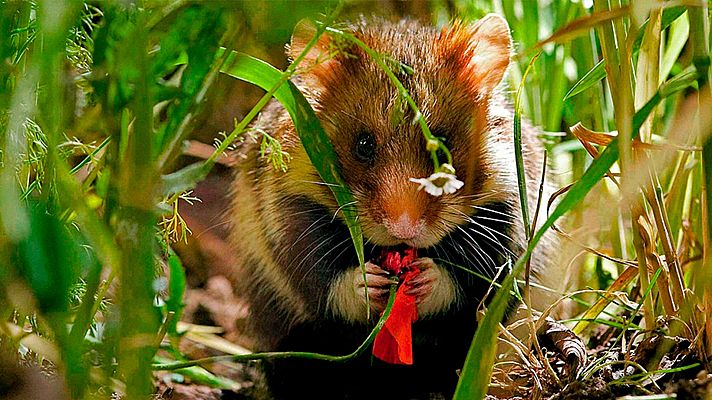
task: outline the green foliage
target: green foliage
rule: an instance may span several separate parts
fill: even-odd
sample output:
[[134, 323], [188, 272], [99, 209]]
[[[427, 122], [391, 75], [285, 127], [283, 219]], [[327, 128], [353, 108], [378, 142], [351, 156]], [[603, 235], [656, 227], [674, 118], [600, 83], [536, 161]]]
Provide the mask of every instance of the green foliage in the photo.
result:
[[[374, 51], [332, 22], [341, 8], [319, 1], [295, 12], [292, 2], [270, 2], [265, 6], [274, 21], [265, 21], [249, 2], [145, 2], [140, 5], [113, 2], [0, 1], [0, 74], [0, 261], [0, 312], [9, 326], [27, 317], [34, 337], [47, 340], [61, 356], [55, 360], [74, 398], [89, 397], [99, 392], [123, 391], [127, 398], [144, 398], [153, 392], [152, 369], [174, 369], [194, 381], [227, 389], [236, 384], [196, 366], [213, 360], [187, 361], [178, 349], [186, 276], [180, 259], [169, 246], [191, 233], [179, 212], [178, 201], [191, 202], [190, 192], [211, 170], [218, 159], [245, 133], [261, 137], [260, 152], [278, 169], [289, 168], [289, 159], [276, 138], [248, 126], [273, 96], [286, 108], [315, 168], [333, 192], [349, 228], [360, 262], [364, 262], [363, 241], [352, 196], [343, 182], [333, 149], [313, 109], [290, 79], [297, 71], [302, 55], [282, 71], [260, 59], [232, 49], [249, 50], [238, 38], [246, 25], [261, 31], [267, 43], [285, 43], [297, 19], [324, 10], [332, 12], [318, 27], [306, 50], [323, 34], [360, 46], [385, 72], [399, 91], [401, 106], [412, 108], [438, 168], [437, 150], [450, 154], [440, 139], [432, 136], [416, 104], [395, 76], [412, 72], [411, 66]], [[518, 123], [520, 112], [547, 131], [554, 165], [570, 172], [559, 184], [572, 184], [553, 205], [545, 221], [536, 226], [524, 215], [529, 245], [502, 285], [512, 290], [498, 290], [478, 328], [461, 375], [456, 398], [483, 398], [488, 390], [502, 316], [513, 292], [518, 295], [517, 278], [543, 235], [566, 215], [573, 226], [596, 221], [595, 237], [605, 249], [582, 256], [582, 284], [606, 291], [624, 274], [609, 261], [646, 266], [621, 287], [638, 307], [610, 304], [610, 295], [579, 302], [578, 333], [598, 324], [618, 328], [620, 337], [630, 330], [652, 329], [650, 322], [659, 317], [670, 321], [670, 332], [677, 335], [674, 320], [686, 321], [700, 338], [696, 353], [703, 362], [712, 352], [712, 327], [692, 305], [695, 301], [712, 308], [711, 242], [712, 238], [712, 146], [709, 134], [710, 75], [709, 10], [704, 7], [639, 8], [638, 4], [609, 8], [603, 1], [588, 9], [583, 2], [556, 0], [545, 5], [530, 1], [456, 1], [431, 3], [438, 23], [454, 18], [474, 19], [494, 10], [506, 16], [518, 47], [509, 76], [510, 87], [518, 87], [515, 108]], [[267, 91], [250, 112], [219, 140], [207, 160], [180, 168], [180, 155], [221, 72]], [[569, 128], [579, 122], [595, 133], [619, 131], [604, 144], [574, 138]], [[527, 209], [519, 122], [514, 133], [523, 209]], [[344, 361], [367, 348], [380, 324], [353, 354], [342, 356], [305, 353], [280, 355]], [[0, 341], [18, 345], [25, 334], [2, 328]], [[227, 356], [233, 361], [267, 358], [271, 355]], [[694, 136], [684, 137], [676, 131], [686, 125]], [[172, 358], [156, 354], [162, 342]], [[602, 208], [596, 198], [617, 203]], [[657, 260], [667, 267], [651, 268]], [[592, 159], [583, 148], [594, 149]]]
[[[598, 20], [590, 27], [587, 23], [572, 22], [577, 17], [584, 18], [579, 11], [571, 12], [576, 6], [567, 2], [554, 2], [554, 6], [536, 10], [532, 2], [521, 2], [522, 7], [532, 7], [518, 19], [513, 12], [512, 3], [494, 2], [494, 8], [501, 7], [509, 17], [515, 39], [520, 36], [524, 54], [553, 38], [560, 44], [543, 48], [544, 68], [535, 71], [527, 93], [544, 107], [529, 103], [528, 115], [547, 129], [572, 126], [572, 122], [581, 122], [602, 130], [615, 124], [619, 127], [619, 134], [591, 161], [573, 156], [574, 181], [534, 235], [527, 251], [514, 266], [515, 275], [522, 268], [539, 240], [555, 221], [565, 215], [576, 216], [592, 190], [606, 189], [599, 184], [616, 164], [620, 156], [630, 157], [632, 141], [640, 135], [647, 138], [641, 131], [650, 132], [650, 118], [662, 115], [659, 105], [683, 96], [690, 86], [694, 86], [705, 73], [703, 69], [689, 66], [689, 59], [678, 58], [686, 39], [684, 8], [676, 7], [660, 13], [653, 8], [642, 11], [652, 20], [636, 28], [628, 18], [629, 14], [603, 8], [591, 11], [590, 21]], [[499, 291], [480, 324], [462, 373], [456, 398], [484, 398], [496, 355], [492, 350], [498, 330], [496, 322], [501, 319], [508, 295], [508, 291]], [[620, 235], [615, 230], [608, 233], [616, 257], [636, 251], [628, 237], [643, 234], [633, 229], [632, 233]], [[643, 52], [657, 51], [662, 47], [648, 44], [656, 37], [642, 34], [651, 23], [659, 23], [662, 31], [669, 28], [670, 35], [663, 52], [642, 56]], [[658, 234], [662, 243], [674, 234], [681, 244], [678, 221], [674, 232], [670, 230], [668, 216], [663, 211], [647, 217], [658, 223]], [[665, 165], [624, 169], [623, 182], [633, 181], [645, 188], [649, 171], [645, 168], [655, 168], [662, 172]], [[639, 71], [659, 63], [661, 58], [664, 66], [659, 77], [638, 76], [637, 89], [634, 81], [631, 85], [628, 75], [635, 65]], [[698, 215], [695, 223], [688, 219], [686, 223], [696, 225], [705, 219], [700, 210], [695, 211], [690, 197], [677, 197], [674, 208], [685, 207], [687, 216]], [[640, 304], [646, 315], [668, 315], [675, 307], [662, 311], [644, 294]], [[541, 33], [541, 26], [536, 29], [538, 18], [544, 14], [554, 14], [556, 23], [547, 26], [561, 27], [560, 31]], [[647, 295], [657, 280], [657, 273], [652, 281], [648, 271], [640, 271], [640, 285]], [[572, 34], [583, 25], [590, 29], [591, 39], [580, 46], [575, 46], [579, 40]], [[672, 250], [665, 252], [673, 282], [677, 267], [673, 263], [674, 258], [690, 255], [676, 254]], [[606, 76], [612, 97], [603, 96], [604, 91], [586, 91], [592, 88], [600, 88], [598, 82]], [[574, 61], [576, 66], [586, 68], [579, 71], [579, 77], [566, 75], [566, 62]], [[626, 35], [634, 41], [630, 50], [616, 45], [611, 38], [614, 29], [619, 44], [625, 42]], [[645, 201], [653, 208], [671, 205], [660, 196], [656, 200], [649, 197]], [[567, 95], [559, 100], [561, 78], [573, 84]], [[664, 130], [660, 119], [653, 118], [654, 135], [673, 134]], [[631, 202], [639, 189], [629, 186], [623, 188], [623, 197]], [[637, 256], [644, 266], [650, 261], [650, 250], [637, 251]], [[676, 286], [672, 283], [673, 299], [682, 310], [686, 308], [684, 296], [675, 297]], [[694, 110], [677, 111], [678, 118], [685, 111], [689, 118], [699, 118], [710, 113], [701, 109], [702, 114], [688, 114]], [[712, 282], [708, 280], [706, 286], [698, 286], [699, 293], [709, 293]], [[567, 104], [573, 108], [559, 115], [558, 104]], [[603, 58], [597, 61], [598, 43], [602, 43]], [[667, 119], [676, 114], [676, 109], [666, 108]], [[641, 91], [650, 79], [656, 79], [647, 91]], [[659, 285], [660, 297], [655, 301], [666, 303]], [[676, 156], [685, 161], [690, 154], [684, 153]], [[705, 349], [697, 348], [701, 358], [705, 358]], [[638, 111], [627, 106], [634, 100]], [[698, 263], [694, 263], [691, 272], [702, 266]], [[702, 130], [694, 134], [702, 136], [709, 133]], [[647, 319], [649, 329], [654, 327], [651, 319]], [[627, 324], [622, 330], [621, 336], [630, 328]], [[709, 52], [700, 58], [709, 61]], [[667, 177], [680, 178], [665, 171]], [[589, 107], [576, 106], [584, 101]], [[676, 73], [668, 79], [668, 74], [677, 69]], [[540, 89], [543, 96], [532, 93]], [[515, 79], [519, 76], [515, 68], [513, 75]], [[583, 48], [587, 52], [573, 51]], [[701, 9], [692, 7], [698, 14]], [[606, 115], [615, 116], [612, 121]], [[576, 171], [582, 171], [580, 179]], [[643, 157], [638, 149], [636, 155]], [[633, 314], [637, 315], [641, 306]]]
[[[164, 313], [154, 305], [158, 292], [158, 262], [164, 255], [159, 251], [160, 173], [169, 170], [222, 63], [215, 53], [231, 35], [229, 5], [173, 5], [148, 4], [141, 8], [110, 3], [97, 6], [73, 2], [36, 2], [3, 2], [0, 26], [11, 40], [2, 42], [3, 63], [0, 78], [3, 92], [1, 108], [2, 168], [0, 175], [7, 190], [2, 196], [0, 250], [3, 260], [0, 311], [5, 315], [18, 306], [4, 293], [11, 281], [27, 287], [37, 302], [36, 312], [47, 320], [66, 369], [67, 383], [74, 397], [82, 397], [88, 389], [94, 392], [113, 377], [133, 383], [125, 387], [128, 398], [139, 398], [153, 392], [150, 364], [160, 341], [138, 339], [158, 335], [160, 321], [170, 314], [180, 318], [185, 280], [180, 262], [171, 251], [168, 260], [171, 279]], [[103, 360], [118, 362], [118, 369], [103, 368], [106, 377], [89, 379], [88, 371], [97, 358], [84, 357], [89, 337], [102, 341]], [[106, 307], [107, 289], [117, 277], [120, 283], [115, 307]], [[106, 324], [107, 336], [87, 335], [90, 330], [95, 333], [111, 318], [120, 322]], [[169, 321], [168, 332], [175, 336], [177, 319]], [[176, 60], [183, 56], [189, 64], [176, 70]], [[102, 268], [108, 270], [108, 280], [100, 281]], [[70, 297], [79, 302], [70, 308]], [[181, 222], [179, 214], [170, 217]]]

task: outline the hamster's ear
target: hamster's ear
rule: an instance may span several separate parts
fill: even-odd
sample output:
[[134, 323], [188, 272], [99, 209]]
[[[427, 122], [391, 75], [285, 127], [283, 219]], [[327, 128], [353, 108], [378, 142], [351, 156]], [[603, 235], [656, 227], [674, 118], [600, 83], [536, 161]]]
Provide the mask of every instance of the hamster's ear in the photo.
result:
[[[291, 41], [287, 48], [287, 54], [293, 62], [303, 51], [314, 36], [316, 32], [316, 27], [312, 21], [307, 19], [302, 19], [296, 26], [292, 35]], [[322, 34], [315, 45], [309, 50], [302, 61], [301, 66], [309, 69], [327, 61], [329, 58], [329, 36], [326, 34]]]
[[492, 91], [502, 80], [510, 61], [512, 45], [512, 40], [507, 22], [504, 18], [496, 14], [489, 14], [472, 25], [464, 25], [460, 22], [454, 23], [452, 27], [445, 29], [440, 36], [446, 43], [447, 52], [449, 57], [454, 57], [459, 73], [459, 77], [470, 87], [478, 93]]

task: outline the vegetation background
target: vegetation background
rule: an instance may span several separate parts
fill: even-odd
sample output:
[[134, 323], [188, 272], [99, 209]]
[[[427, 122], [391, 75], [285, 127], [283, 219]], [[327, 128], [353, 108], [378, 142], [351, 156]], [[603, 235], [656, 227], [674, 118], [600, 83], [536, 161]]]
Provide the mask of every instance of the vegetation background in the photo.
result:
[[[249, 131], [248, 125], [273, 94], [279, 98], [298, 66], [287, 62], [282, 49], [301, 18], [317, 19], [342, 30], [341, 21], [374, 14], [394, 19], [406, 16], [441, 26], [456, 18], [472, 21], [492, 11], [507, 18], [517, 47], [506, 86], [516, 110], [542, 128], [548, 157], [555, 172], [556, 201], [540, 200], [549, 212], [546, 222], [523, 216], [532, 245], [511, 267], [521, 271], [543, 230], [557, 229], [564, 238], [569, 292], [560, 294], [570, 319], [562, 321], [571, 331], [564, 342], [583, 343], [588, 353], [567, 359], [566, 346], [523, 344], [498, 327], [510, 290], [501, 290], [480, 322], [456, 398], [511, 397], [541, 398], [638, 396], [710, 398], [712, 343], [712, 185], [712, 92], [710, 88], [710, 9], [707, 1], [622, 1], [435, 0], [424, 2], [224, 2], [148, 1], [134, 2], [28, 1], [3, 0], [0, 4], [0, 385], [1, 398], [140, 398], [179, 395], [187, 382], [199, 384], [205, 397], [221, 392], [248, 397], [252, 370], [239, 363], [248, 359], [249, 338], [240, 336], [239, 325], [244, 306], [219, 277], [230, 264], [222, 219], [232, 150]], [[516, 355], [508, 360], [494, 357], [497, 334]], [[263, 135], [266, 151], [281, 166], [279, 143]], [[321, 129], [309, 120], [294, 122], [316, 142]], [[210, 308], [217, 291], [232, 308]], [[227, 354], [219, 359], [190, 363], [190, 359]], [[545, 325], [542, 317], [530, 321], [535, 328]]]

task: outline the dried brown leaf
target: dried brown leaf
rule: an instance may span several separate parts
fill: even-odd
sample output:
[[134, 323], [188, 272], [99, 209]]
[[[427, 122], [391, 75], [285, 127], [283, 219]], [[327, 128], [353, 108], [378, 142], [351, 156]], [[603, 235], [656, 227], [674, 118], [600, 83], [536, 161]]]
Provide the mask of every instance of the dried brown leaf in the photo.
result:
[[571, 370], [571, 376], [577, 376], [579, 370], [585, 366], [587, 361], [587, 356], [586, 347], [583, 341], [572, 331], [562, 324], [550, 318], [546, 318], [537, 333], [539, 337], [552, 343], [555, 349], [559, 351], [564, 357]]

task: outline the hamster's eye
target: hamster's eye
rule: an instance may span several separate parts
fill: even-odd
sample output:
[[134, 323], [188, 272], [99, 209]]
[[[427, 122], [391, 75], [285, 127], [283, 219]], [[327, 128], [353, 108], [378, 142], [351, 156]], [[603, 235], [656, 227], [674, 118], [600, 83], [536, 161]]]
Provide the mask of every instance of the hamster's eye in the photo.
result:
[[357, 137], [355, 144], [354, 151], [356, 158], [363, 162], [369, 163], [373, 162], [375, 158], [376, 148], [376, 143], [374, 135], [364, 132]]

